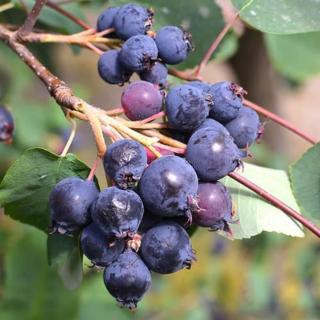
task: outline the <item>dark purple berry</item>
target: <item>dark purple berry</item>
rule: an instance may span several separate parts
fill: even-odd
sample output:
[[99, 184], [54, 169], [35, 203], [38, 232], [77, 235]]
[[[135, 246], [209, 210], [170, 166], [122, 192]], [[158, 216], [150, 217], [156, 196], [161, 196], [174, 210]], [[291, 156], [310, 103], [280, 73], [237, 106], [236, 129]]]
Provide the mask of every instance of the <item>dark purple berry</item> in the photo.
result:
[[191, 41], [191, 35], [187, 32], [182, 29], [175, 26], [166, 26], [159, 29], [156, 34], [155, 40], [159, 51], [159, 56], [161, 60], [165, 63], [170, 64], [178, 64], [185, 60], [193, 48]]
[[163, 97], [158, 88], [152, 84], [148, 82], [144, 81], [137, 81], [132, 83], [123, 91], [121, 99], [121, 103], [125, 113], [128, 118], [133, 121], [138, 120], [142, 120], [160, 112], [162, 108]]
[[52, 231], [62, 234], [72, 234], [76, 233], [91, 222], [90, 211], [91, 206], [98, 196], [99, 192], [94, 182], [93, 181], [83, 180], [77, 177], [69, 177], [62, 180], [56, 184], [50, 195], [49, 204], [51, 212]]
[[233, 139], [230, 135], [218, 130], [210, 128], [202, 128], [204, 129], [197, 130], [191, 137], [187, 145], [186, 158], [196, 171], [200, 180], [205, 181], [216, 181], [233, 171], [239, 166], [240, 160], [240, 152], [237, 146], [234, 144]]
[[139, 193], [146, 208], [154, 214], [165, 217], [184, 216], [191, 219], [191, 211], [194, 205], [194, 201], [198, 186], [198, 179], [194, 169], [190, 166], [188, 162], [181, 158], [176, 156], [164, 156], [154, 161], [147, 167], [142, 176], [139, 185]]
[[207, 227], [214, 231], [219, 230], [229, 231], [228, 223], [232, 222], [232, 202], [231, 197], [226, 187], [220, 182], [215, 183], [199, 183], [198, 192], [198, 203], [199, 209], [194, 211], [193, 212], [193, 223], [194, 223], [202, 227]]
[[168, 70], [165, 64], [164, 64], [160, 62], [156, 62], [150, 69], [140, 72], [139, 75], [141, 79], [157, 85], [161, 88], [165, 88], [167, 86], [167, 82]]
[[108, 83], [113, 84], [122, 84], [128, 81], [132, 73], [127, 71], [122, 65], [119, 60], [119, 56], [120, 50], [108, 50], [99, 57], [98, 64], [98, 70], [100, 77]]
[[143, 216], [144, 209], [143, 204], [138, 194], [131, 190], [123, 190], [116, 187], [109, 187], [100, 192], [92, 210], [92, 219], [103, 232], [105, 235], [119, 238], [132, 237], [137, 231]]
[[141, 72], [144, 70], [150, 69], [157, 59], [158, 54], [158, 50], [154, 40], [151, 37], [143, 35], [138, 35], [130, 38], [123, 44], [120, 54], [120, 60], [124, 67], [130, 71]]
[[151, 275], [149, 270], [138, 255], [130, 249], [127, 249], [120, 255], [118, 259], [105, 269], [103, 276], [105, 285], [110, 294], [119, 302], [121, 306], [131, 309], [135, 309], [138, 303], [146, 292], [148, 291], [151, 285]]
[[138, 181], [139, 181], [144, 170], [147, 165], [147, 155], [145, 150], [142, 145], [135, 141], [127, 139], [123, 139], [125, 140], [120, 140], [109, 145], [107, 151], [104, 156], [103, 161], [105, 171], [108, 176], [114, 180], [119, 187], [124, 188], [131, 188], [135, 187]]
[[109, 29], [114, 27], [114, 18], [119, 9], [119, 7], [109, 7], [103, 11], [99, 16], [97, 22], [97, 31], [100, 32], [105, 31], [103, 30]]
[[178, 130], [187, 131], [192, 131], [196, 129], [204, 122], [207, 117], [209, 113], [209, 108], [207, 103], [205, 94], [202, 93], [202, 91], [192, 86], [186, 84], [182, 84], [184, 85], [179, 85], [171, 89], [168, 94], [165, 101], [167, 118], [169, 123], [171, 127]]
[[237, 117], [240, 110], [243, 105], [243, 96], [245, 92], [241, 87], [234, 83], [226, 81], [212, 84], [208, 92], [212, 96], [213, 100], [213, 106], [210, 111], [210, 117], [220, 122], [224, 123], [228, 122]]
[[0, 142], [11, 143], [12, 139], [13, 132], [14, 128], [14, 123], [13, 118], [10, 112], [5, 107], [1, 106], [0, 107]]
[[245, 148], [249, 146], [257, 139], [259, 132], [261, 126], [258, 114], [253, 110], [247, 107], [242, 107], [239, 112], [238, 116], [234, 119], [227, 123], [225, 126], [228, 131], [233, 138], [236, 145], [240, 148]]
[[120, 39], [126, 40], [136, 35], [142, 35], [146, 34], [149, 29], [151, 28], [153, 20], [153, 12], [150, 10], [135, 4], [130, 3], [125, 5], [121, 6], [114, 18], [114, 26], [116, 30], [116, 33]]
[[100, 267], [105, 267], [117, 259], [122, 252], [123, 252], [125, 247], [125, 243], [123, 239], [112, 239], [105, 236], [95, 223], [91, 223], [90, 225], [84, 228], [82, 232], [80, 241], [82, 250], [85, 256], [91, 261], [93, 265]]
[[149, 229], [145, 234], [142, 239], [140, 250], [140, 254], [143, 260], [149, 269], [160, 274], [167, 274], [175, 272], [184, 268], [190, 268], [192, 263], [195, 259], [195, 256], [191, 246], [191, 241], [186, 231], [178, 224], [171, 222], [166, 222]]

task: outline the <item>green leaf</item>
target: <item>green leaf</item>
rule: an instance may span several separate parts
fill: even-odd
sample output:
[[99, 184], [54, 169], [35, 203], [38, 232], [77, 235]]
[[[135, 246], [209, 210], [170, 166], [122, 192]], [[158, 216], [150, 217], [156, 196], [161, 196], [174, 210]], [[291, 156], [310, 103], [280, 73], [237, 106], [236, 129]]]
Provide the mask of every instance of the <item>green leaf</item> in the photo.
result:
[[[175, 1], [159, 0], [155, 1], [145, 0], [136, 1], [112, 0], [109, 5], [117, 5], [130, 2], [135, 2], [141, 4], [146, 7], [150, 7], [154, 8], [155, 18], [154, 30], [166, 25], [173, 25], [182, 26], [192, 34], [192, 39], [195, 46], [195, 51], [191, 53], [186, 61], [176, 66], [180, 69], [191, 68], [198, 64], [200, 60], [212, 42], [217, 36], [224, 26], [224, 21], [222, 17], [220, 8], [211, 0], [203, 0], [197, 5], [193, 0]], [[231, 32], [225, 38], [214, 55], [218, 60], [225, 60], [234, 54], [237, 49], [237, 38], [235, 34]]]
[[315, 1], [291, 0], [232, 0], [235, 6], [239, 9], [243, 8], [241, 11], [240, 16], [246, 23], [261, 31], [269, 33], [284, 34], [301, 33], [315, 31], [320, 31], [320, 21], [319, 17], [320, 7], [320, 2], [316, 0]]
[[79, 299], [79, 292], [71, 292], [65, 289], [58, 276], [55, 270], [49, 267], [46, 260], [45, 235], [39, 231], [27, 229], [23, 236], [18, 239], [6, 256], [5, 263], [5, 272], [6, 274], [2, 299], [0, 307], [2, 320], [14, 320], [18, 319], [31, 320], [39, 320], [44, 319], [48, 320], [65, 319], [74, 320], [78, 319]]
[[71, 176], [78, 176], [82, 178], [86, 178], [90, 170], [84, 163], [77, 159], [75, 155], [69, 154], [65, 157], [61, 157], [43, 149], [37, 148], [33, 149], [29, 149], [22, 154], [8, 170], [0, 185], [0, 207], [4, 207], [5, 213], [12, 218], [36, 227], [44, 231], [47, 230], [49, 223], [49, 208], [48, 203], [49, 195], [55, 184], [64, 178]]
[[80, 250], [79, 243], [79, 237], [71, 237], [66, 235], [52, 234], [48, 236], [47, 243], [48, 260], [50, 265], [57, 267], [59, 274], [64, 284], [68, 289], [73, 290], [80, 286], [83, 278], [82, 267], [82, 254]]
[[314, 33], [309, 33], [289, 35], [279, 35], [265, 34], [265, 40], [269, 55], [273, 64], [279, 72], [288, 78], [294, 81], [300, 82], [320, 73], [320, 32], [312, 32]]
[[320, 220], [320, 167], [319, 163], [320, 149], [320, 144], [316, 144], [316, 145], [312, 147], [305, 153], [302, 156], [299, 160], [290, 167], [290, 175], [291, 185], [293, 192], [303, 214], [307, 216], [315, 219]]
[[[249, 238], [258, 234], [264, 231], [282, 233], [289, 236], [302, 237], [304, 236], [301, 225], [288, 216], [280, 210], [264, 200], [256, 194], [244, 186], [227, 176], [224, 180], [224, 182], [231, 192], [234, 206], [236, 210], [236, 214], [235, 218], [240, 222], [230, 225], [235, 239]], [[286, 172], [280, 170], [265, 168], [250, 164], [245, 163], [243, 173], [239, 173], [260, 187], [274, 195], [281, 200], [294, 209], [298, 208], [291, 190], [289, 181]]]

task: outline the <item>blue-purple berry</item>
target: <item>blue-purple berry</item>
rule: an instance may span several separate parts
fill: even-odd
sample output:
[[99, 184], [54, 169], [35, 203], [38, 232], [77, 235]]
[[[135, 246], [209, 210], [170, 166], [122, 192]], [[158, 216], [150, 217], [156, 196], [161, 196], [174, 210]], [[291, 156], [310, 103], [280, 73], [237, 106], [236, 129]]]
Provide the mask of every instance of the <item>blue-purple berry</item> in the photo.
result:
[[92, 210], [92, 219], [100, 229], [107, 236], [111, 235], [112, 236], [118, 238], [132, 237], [137, 231], [143, 216], [144, 208], [142, 201], [138, 194], [131, 190], [125, 190], [114, 187], [109, 187], [100, 192]]
[[141, 72], [140, 71], [139, 75], [142, 80], [150, 82], [154, 84], [159, 85], [160, 88], [164, 88], [167, 86], [167, 82], [168, 70], [165, 64], [162, 63], [158, 61], [149, 69]]
[[97, 31], [100, 32], [105, 31], [103, 30], [109, 29], [114, 27], [114, 18], [120, 7], [109, 7], [103, 11], [99, 16], [97, 20]]
[[198, 186], [198, 178], [195, 171], [187, 161], [177, 156], [164, 156], [152, 162], [145, 170], [141, 178], [139, 185], [139, 193], [147, 210], [148, 210], [154, 214], [164, 217], [185, 216], [191, 221], [191, 212], [193, 207]]
[[122, 239], [116, 239], [108, 237], [103, 233], [95, 223], [91, 223], [91, 224], [84, 228], [81, 234], [80, 242], [82, 251], [87, 258], [91, 261], [94, 266], [105, 267], [114, 262], [125, 249], [125, 241]]
[[92, 205], [98, 196], [99, 192], [94, 182], [76, 177], [68, 177], [57, 183], [50, 194], [49, 203], [51, 214], [51, 227], [52, 231], [62, 234], [73, 234], [78, 232], [85, 226], [91, 222], [91, 215], [90, 210]]
[[177, 130], [186, 131], [192, 131], [196, 129], [204, 122], [207, 117], [209, 113], [209, 107], [208, 103], [206, 99], [206, 95], [200, 90], [195, 87], [191, 86], [187, 84], [182, 84], [184, 85], [179, 85], [173, 88], [169, 91], [165, 101], [166, 111], [167, 116], [169, 125], [173, 128]]
[[159, 58], [165, 63], [173, 65], [178, 64], [185, 60], [193, 48], [191, 40], [191, 35], [187, 32], [179, 27], [173, 26], [166, 26], [159, 29], [156, 34], [155, 41], [157, 45], [159, 52]]
[[230, 135], [214, 128], [204, 128], [196, 131], [191, 137], [187, 145], [186, 158], [189, 163], [193, 166], [200, 180], [212, 182], [220, 179], [236, 169], [239, 166], [241, 154], [237, 146], [234, 144], [233, 139]]
[[153, 20], [153, 12], [150, 10], [139, 5], [130, 3], [125, 5], [121, 6], [115, 15], [114, 18], [113, 24], [115, 28], [117, 34], [120, 39], [126, 40], [134, 36], [138, 35], [142, 35], [146, 34], [149, 29], [151, 28]]
[[135, 72], [141, 72], [150, 69], [157, 59], [158, 55], [158, 50], [155, 41], [151, 37], [144, 35], [137, 35], [130, 38], [124, 43], [120, 52], [120, 61], [126, 69]]
[[98, 64], [98, 70], [100, 77], [108, 83], [113, 84], [123, 84], [128, 81], [132, 73], [126, 70], [120, 62], [119, 56], [120, 50], [108, 50], [99, 57]]
[[234, 83], [227, 81], [223, 81], [211, 85], [208, 93], [212, 96], [213, 100], [213, 106], [210, 111], [210, 117], [220, 122], [225, 123], [230, 121], [237, 117], [238, 114], [243, 105], [243, 96], [245, 92], [240, 86]]
[[147, 154], [143, 146], [139, 143], [133, 140], [128, 139], [124, 139], [115, 142], [109, 145], [103, 159], [104, 168], [106, 173], [110, 178], [114, 180], [117, 185], [121, 188], [134, 188], [137, 184], [141, 177], [144, 170], [147, 165]]
[[169, 274], [180, 270], [184, 268], [190, 269], [193, 261], [195, 260], [195, 255], [191, 245], [190, 239], [187, 233], [179, 224], [172, 222], [164, 222], [148, 230], [143, 236], [140, 249], [140, 253], [144, 262], [150, 270], [162, 274]]
[[245, 148], [249, 146], [254, 143], [257, 138], [259, 134], [260, 128], [261, 126], [259, 117], [257, 112], [247, 107], [242, 107], [239, 112], [238, 116], [234, 119], [227, 123], [225, 126], [228, 131], [233, 138], [236, 145], [240, 148]]
[[108, 291], [117, 301], [121, 306], [130, 309], [135, 309], [138, 303], [146, 292], [150, 289], [151, 283], [151, 275], [149, 270], [138, 255], [130, 249], [126, 249], [119, 257], [119, 258], [106, 268], [103, 275], [105, 285]]

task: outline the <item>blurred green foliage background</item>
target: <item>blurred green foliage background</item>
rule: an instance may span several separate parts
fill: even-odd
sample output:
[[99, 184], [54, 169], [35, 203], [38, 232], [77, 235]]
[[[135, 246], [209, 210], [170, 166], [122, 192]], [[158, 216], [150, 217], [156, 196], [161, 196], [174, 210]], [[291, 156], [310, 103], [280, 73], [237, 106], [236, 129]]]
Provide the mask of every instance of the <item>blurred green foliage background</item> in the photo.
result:
[[[31, 227], [25, 226], [6, 217], [0, 210], [0, 320], [101, 319], [190, 319], [194, 320], [211, 319], [223, 320], [234, 319], [320, 319], [320, 242], [307, 232], [304, 239], [289, 238], [276, 234], [263, 233], [251, 239], [239, 241], [231, 241], [207, 230], [198, 230], [192, 238], [193, 246], [197, 252], [198, 260], [190, 270], [185, 270], [173, 275], [163, 276], [154, 275], [152, 288], [141, 303], [137, 311], [133, 313], [120, 309], [106, 291], [102, 279], [102, 274], [89, 268], [89, 262], [85, 260], [85, 276], [82, 286], [73, 292], [65, 289], [56, 271], [47, 265], [45, 234]], [[229, 79], [238, 81], [248, 90], [250, 98], [268, 106], [274, 111], [294, 121], [311, 133], [318, 135], [319, 112], [314, 101], [319, 101], [319, 41], [314, 40], [319, 36], [318, 32], [295, 35], [283, 35], [265, 34], [239, 23], [237, 31], [229, 33], [216, 55], [216, 60], [210, 63], [205, 74], [206, 81]], [[41, 146], [58, 153], [62, 150], [71, 127], [62, 113], [33, 74], [4, 44], [0, 43], [0, 103], [9, 107], [15, 118], [16, 128], [13, 145], [0, 145], [0, 178], [12, 163], [26, 148]], [[118, 107], [122, 88], [116, 88], [101, 82], [96, 71], [97, 57], [92, 53], [61, 45], [31, 45], [32, 50], [42, 62], [68, 83], [78, 95], [104, 108]], [[157, 26], [167, 24], [183, 24], [193, 32], [193, 37], [198, 49], [182, 67], [191, 67], [195, 65], [212, 40], [223, 27], [225, 16], [230, 7], [221, 5], [221, 1], [139, 1], [153, 6], [156, 12]], [[252, 147], [253, 162], [275, 168], [284, 168], [308, 147], [305, 143], [289, 135], [275, 125], [267, 121], [265, 137], [260, 145]], [[87, 125], [79, 123], [78, 135], [71, 149], [90, 166], [95, 157], [95, 148], [92, 135]], [[63, 6], [94, 25], [98, 13], [109, 4], [105, 1], [74, 1]], [[76, 32], [81, 30], [46, 8], [38, 27], [65, 33]], [[0, 22], [21, 23], [25, 14], [17, 1], [17, 8], [0, 14]], [[101, 189], [107, 184], [101, 168], [98, 174]], [[303, 59], [305, 49], [308, 53], [308, 59]], [[110, 1], [115, 4], [129, 1]], [[34, 1], [24, 1], [29, 6]], [[250, 18], [243, 17], [251, 25]]]

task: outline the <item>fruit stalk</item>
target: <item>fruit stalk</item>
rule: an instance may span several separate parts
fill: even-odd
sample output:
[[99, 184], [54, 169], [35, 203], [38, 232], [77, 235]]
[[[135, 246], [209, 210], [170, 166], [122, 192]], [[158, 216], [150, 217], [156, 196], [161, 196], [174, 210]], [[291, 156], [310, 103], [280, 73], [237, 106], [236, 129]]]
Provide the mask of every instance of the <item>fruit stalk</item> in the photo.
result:
[[288, 121], [269, 111], [263, 107], [246, 99], [244, 99], [244, 104], [248, 107], [249, 107], [268, 118], [279, 124], [285, 128], [291, 131], [312, 144], [316, 144], [317, 140], [313, 137], [307, 134]]
[[248, 188], [263, 198], [295, 220], [301, 223], [301, 224], [315, 235], [320, 238], [320, 229], [316, 226], [310, 221], [296, 211], [274, 196], [268, 192], [264, 190], [246, 178], [235, 172], [229, 173], [230, 177]]

